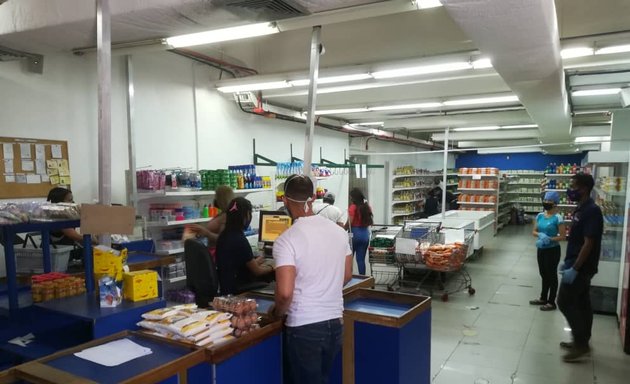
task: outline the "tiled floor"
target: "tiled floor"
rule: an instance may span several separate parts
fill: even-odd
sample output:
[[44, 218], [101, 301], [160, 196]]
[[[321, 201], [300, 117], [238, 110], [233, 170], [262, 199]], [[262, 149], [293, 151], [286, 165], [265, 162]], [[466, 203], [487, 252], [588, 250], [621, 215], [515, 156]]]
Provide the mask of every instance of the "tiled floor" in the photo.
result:
[[562, 315], [559, 311], [543, 312], [527, 303], [539, 295], [540, 283], [536, 261], [534, 241], [529, 234], [529, 227], [509, 226], [500, 232], [491, 244], [485, 248], [482, 257], [469, 263], [467, 268], [471, 275], [476, 294], [471, 296], [464, 292], [451, 295], [448, 302], [442, 302], [437, 296], [433, 302], [432, 357], [432, 374], [434, 384], [581, 384], [586, 383], [605, 384], [630, 383], [630, 355], [623, 354], [616, 319], [611, 316], [595, 315], [592, 345], [594, 350], [590, 359], [578, 364], [568, 364], [561, 361], [562, 352], [557, 344], [563, 340], [571, 340]]

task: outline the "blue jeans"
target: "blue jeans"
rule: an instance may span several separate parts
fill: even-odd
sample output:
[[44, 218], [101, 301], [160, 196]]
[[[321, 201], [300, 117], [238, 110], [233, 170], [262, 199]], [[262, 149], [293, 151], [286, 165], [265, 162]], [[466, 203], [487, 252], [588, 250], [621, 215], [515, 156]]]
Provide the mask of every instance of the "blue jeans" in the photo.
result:
[[370, 232], [368, 227], [352, 227], [351, 229], [353, 234], [352, 243], [353, 250], [356, 256], [356, 258], [358, 269], [360, 275], [366, 275], [366, 266], [365, 259], [367, 251], [369, 244]]
[[296, 384], [324, 384], [328, 382], [332, 365], [337, 354], [341, 349], [343, 328], [340, 318], [296, 327], [285, 327], [285, 357], [289, 368], [286, 372], [285, 382]]

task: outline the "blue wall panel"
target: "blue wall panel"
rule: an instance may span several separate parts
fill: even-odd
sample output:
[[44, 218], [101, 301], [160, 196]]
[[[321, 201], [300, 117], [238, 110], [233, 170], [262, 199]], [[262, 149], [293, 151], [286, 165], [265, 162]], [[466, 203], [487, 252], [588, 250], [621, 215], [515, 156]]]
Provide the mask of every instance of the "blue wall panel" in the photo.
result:
[[456, 168], [469, 167], [495, 167], [501, 170], [533, 170], [544, 171], [549, 163], [565, 164], [570, 163], [580, 164], [585, 155], [584, 153], [572, 155], [547, 155], [540, 153], [519, 153], [489, 154], [465, 153], [458, 156], [456, 160]]

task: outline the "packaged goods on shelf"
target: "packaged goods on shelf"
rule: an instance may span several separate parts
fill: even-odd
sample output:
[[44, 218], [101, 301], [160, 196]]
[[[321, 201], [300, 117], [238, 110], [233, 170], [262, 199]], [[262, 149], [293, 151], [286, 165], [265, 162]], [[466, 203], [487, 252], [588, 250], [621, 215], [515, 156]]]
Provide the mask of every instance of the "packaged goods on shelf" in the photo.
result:
[[[284, 179], [293, 174], [302, 174], [304, 167], [304, 161], [295, 161], [293, 162], [287, 162], [277, 163], [276, 168], [276, 179]], [[311, 174], [315, 177], [329, 177], [333, 175], [333, 172], [331, 168], [317, 164], [311, 164]]]
[[498, 168], [489, 167], [481, 168], [467, 168], [463, 167], [465, 168], [460, 168], [458, 174], [461, 175], [499, 175], [499, 171]]
[[22, 223], [32, 221], [80, 220], [80, 205], [72, 203], [27, 202], [4, 202], [0, 204], [0, 225]]
[[35, 275], [31, 277], [31, 291], [32, 299], [34, 303], [46, 301], [83, 294], [86, 292], [84, 279], [61, 273], [54, 272], [45, 274]]

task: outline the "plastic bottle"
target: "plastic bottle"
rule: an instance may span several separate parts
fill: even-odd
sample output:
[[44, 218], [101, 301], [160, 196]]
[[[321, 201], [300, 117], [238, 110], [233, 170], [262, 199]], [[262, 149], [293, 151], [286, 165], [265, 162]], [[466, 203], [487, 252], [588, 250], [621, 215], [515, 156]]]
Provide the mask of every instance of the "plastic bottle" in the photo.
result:
[[209, 216], [209, 210], [208, 205], [204, 205], [202, 211], [201, 216], [204, 218], [208, 218]]

